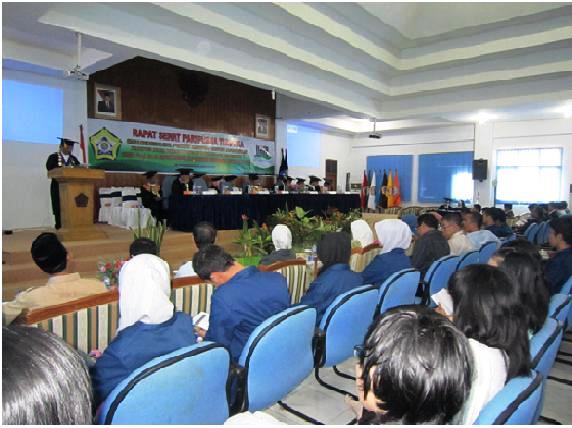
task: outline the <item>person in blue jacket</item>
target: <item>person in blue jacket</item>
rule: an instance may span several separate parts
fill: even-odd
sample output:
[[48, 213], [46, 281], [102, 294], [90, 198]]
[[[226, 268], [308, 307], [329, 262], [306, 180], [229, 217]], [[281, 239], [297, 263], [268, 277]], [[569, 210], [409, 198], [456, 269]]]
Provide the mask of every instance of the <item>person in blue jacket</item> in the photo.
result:
[[548, 234], [549, 243], [556, 251], [555, 255], [545, 263], [544, 267], [545, 279], [548, 285], [551, 295], [555, 294], [560, 292], [564, 284], [572, 275], [572, 216], [566, 215], [550, 220], [549, 225], [549, 236]]
[[209, 320], [209, 327], [206, 333], [199, 331], [199, 335], [204, 336], [205, 340], [221, 343], [230, 353], [233, 361], [237, 361], [251, 333], [266, 319], [288, 308], [290, 299], [286, 280], [284, 276], [276, 272], [261, 272], [255, 266], [245, 267], [238, 263], [218, 245], [208, 245], [200, 249], [193, 258], [193, 266], [200, 279], [211, 281], [216, 288], [211, 297], [211, 310]]
[[364, 270], [362, 273], [364, 284], [380, 285], [382, 283], [394, 273], [400, 270], [412, 267], [410, 258], [405, 255], [405, 250], [410, 246], [412, 238], [412, 232], [408, 225], [404, 222], [398, 219], [388, 219], [380, 221], [375, 224], [375, 229], [380, 245], [382, 246], [381, 251]]
[[326, 309], [335, 299], [339, 295], [358, 287], [364, 283], [360, 273], [354, 272], [350, 269], [349, 262], [351, 255], [351, 239], [350, 235], [344, 232], [331, 232], [323, 235], [317, 246], [317, 255], [322, 264], [317, 277], [310, 285], [308, 290], [301, 299], [300, 304], [307, 305], [315, 308], [317, 312], [316, 325], [319, 325], [322, 317]]
[[117, 335], [97, 360], [91, 372], [96, 405], [102, 402], [116, 386], [130, 375], [133, 371], [156, 357], [164, 355], [186, 346], [193, 345], [196, 341], [192, 317], [182, 312], [174, 312], [174, 306], [170, 299], [170, 272], [169, 265], [157, 256], [149, 254], [140, 254], [127, 261], [123, 266], [119, 275], [119, 309], [120, 315]]

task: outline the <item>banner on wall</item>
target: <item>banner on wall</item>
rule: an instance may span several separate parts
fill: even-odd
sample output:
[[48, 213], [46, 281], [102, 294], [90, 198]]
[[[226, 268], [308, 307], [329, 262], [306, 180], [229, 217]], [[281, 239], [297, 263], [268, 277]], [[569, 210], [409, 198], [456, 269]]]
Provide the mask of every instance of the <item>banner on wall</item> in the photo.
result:
[[274, 174], [275, 156], [275, 142], [248, 137], [219, 133], [209, 133], [148, 124], [95, 119], [88, 119], [89, 150], [89, 166], [112, 171], [146, 171], [173, 172], [179, 168], [191, 168], [195, 171], [210, 174], [244, 174], [249, 173]]

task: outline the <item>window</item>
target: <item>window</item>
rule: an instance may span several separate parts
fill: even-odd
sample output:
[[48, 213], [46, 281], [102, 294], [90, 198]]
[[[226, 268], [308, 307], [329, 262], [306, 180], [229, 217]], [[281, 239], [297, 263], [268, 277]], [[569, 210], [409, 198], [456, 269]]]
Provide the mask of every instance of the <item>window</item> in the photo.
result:
[[[411, 155], [383, 155], [379, 156], [367, 156], [367, 168], [368, 174], [375, 170], [376, 176], [376, 188], [378, 195], [381, 188], [381, 183], [384, 169], [389, 173], [390, 168], [394, 179], [396, 168], [398, 173], [400, 187], [401, 201], [404, 202], [411, 201], [412, 170], [413, 156]], [[379, 195], [377, 197], [379, 200]]]
[[534, 202], [546, 202], [560, 199], [560, 194], [562, 167], [562, 148], [533, 148], [531, 149], [517, 149], [497, 150], [496, 175], [497, 180], [496, 203], [528, 204]]
[[473, 197], [474, 184], [472, 178], [472, 170], [473, 152], [451, 152], [449, 153], [427, 154], [419, 156], [418, 200], [423, 203], [431, 203], [440, 205], [445, 197], [460, 200], [470, 201]]

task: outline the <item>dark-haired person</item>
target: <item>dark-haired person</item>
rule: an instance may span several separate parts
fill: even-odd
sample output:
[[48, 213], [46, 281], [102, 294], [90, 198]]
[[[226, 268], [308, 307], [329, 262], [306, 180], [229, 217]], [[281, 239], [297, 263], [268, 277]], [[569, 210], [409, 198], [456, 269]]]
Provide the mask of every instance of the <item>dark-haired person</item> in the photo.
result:
[[140, 254], [127, 261], [123, 266], [119, 275], [119, 316], [117, 334], [96, 362], [91, 372], [96, 405], [102, 402], [116, 386], [136, 369], [158, 356], [164, 355], [186, 346], [196, 343], [193, 321], [190, 315], [174, 311], [174, 306], [170, 299], [171, 289], [169, 265], [163, 260], [156, 256], [148, 254]]
[[484, 243], [492, 241], [496, 242], [498, 247], [500, 245], [500, 241], [497, 236], [490, 231], [489, 230], [481, 229], [482, 225], [482, 217], [479, 213], [473, 212], [470, 212], [462, 214], [463, 224], [463, 229], [469, 239], [475, 248], [475, 249], [479, 249]]
[[144, 174], [146, 178], [146, 183], [140, 188], [142, 205], [146, 208], [150, 209], [152, 215], [156, 220], [161, 221], [166, 217], [162, 208], [162, 198], [160, 181], [156, 171], [149, 171]]
[[504, 204], [504, 212], [507, 219], [510, 219], [515, 217], [513, 209], [513, 204]]
[[402, 269], [411, 268], [411, 259], [405, 254], [405, 250], [411, 245], [412, 235], [410, 227], [404, 222], [398, 219], [387, 219], [377, 222], [374, 226], [378, 240], [382, 247], [380, 252], [369, 264], [362, 273], [363, 281], [364, 284], [380, 285], [382, 283], [394, 273]]
[[519, 299], [512, 280], [507, 273], [495, 267], [482, 264], [474, 264], [466, 267], [454, 273], [449, 280], [448, 289], [452, 299], [454, 310], [452, 317], [453, 322], [468, 338], [473, 353], [474, 369], [471, 391], [464, 408], [463, 424], [473, 424], [481, 410], [503, 387], [505, 382], [515, 377], [528, 374], [530, 369], [529, 342], [527, 328], [527, 320], [523, 306]]
[[525, 253], [534, 258], [542, 266], [543, 261], [539, 251], [539, 248], [528, 240], [519, 239], [510, 241], [503, 244], [501, 249], [510, 248], [517, 252], [521, 253]]
[[434, 261], [449, 254], [450, 248], [446, 238], [438, 230], [439, 223], [433, 214], [422, 214], [417, 219], [417, 225], [416, 232], [417, 236], [411, 257], [411, 263], [413, 267], [421, 272], [422, 277]]
[[[74, 145], [78, 143], [77, 142], [64, 138], [59, 138], [60, 140], [59, 150], [49, 156], [46, 162], [46, 168], [48, 172], [56, 168], [67, 167], [76, 167], [80, 165], [79, 161], [72, 153]], [[50, 189], [52, 208], [55, 219], [55, 229], [61, 229], [61, 215], [59, 193], [59, 185], [57, 180], [52, 179]]]
[[260, 185], [259, 176], [258, 174], [254, 173], [248, 173], [248, 178], [243, 181], [242, 188], [243, 194], [247, 194], [252, 192], [252, 187], [258, 186]]
[[193, 256], [193, 265], [200, 279], [212, 281], [216, 289], [211, 298], [211, 310], [209, 320], [209, 328], [205, 336], [205, 340], [221, 343], [229, 350], [233, 361], [237, 361], [252, 331], [268, 318], [284, 310], [289, 306], [290, 300], [286, 280], [283, 275], [276, 272], [260, 272], [255, 266], [245, 267], [238, 263], [220, 247], [215, 245], [207, 245]]
[[[217, 235], [217, 231], [211, 223], [203, 221], [196, 224], [193, 229], [193, 239], [198, 250], [207, 245], [214, 244]], [[181, 266], [176, 273], [175, 277], [177, 278], [197, 275], [193, 266], [192, 260], [189, 260], [181, 265]]]
[[524, 233], [528, 228], [531, 224], [536, 223], [542, 222], [545, 218], [545, 214], [544, 209], [540, 206], [532, 203], [529, 207], [530, 212], [529, 216], [523, 224], [517, 228], [518, 233]]
[[145, 254], [158, 255], [158, 251], [156, 243], [152, 240], [148, 238], [136, 238], [131, 244], [129, 249], [130, 259], [140, 254]]
[[375, 320], [368, 331], [356, 370], [357, 387], [360, 399], [368, 413], [357, 422], [361, 424], [371, 424], [394, 423], [410, 425], [419, 424], [431, 424], [436, 425], [454, 423], [469, 394], [473, 374], [471, 349], [467, 338], [446, 318], [425, 307], [410, 305], [391, 309]]
[[454, 212], [449, 212], [443, 216], [440, 224], [441, 226], [441, 232], [448, 241], [451, 255], [457, 256], [468, 251], [472, 251], [476, 249], [473, 244], [467, 236], [462, 228], [462, 219], [461, 214]]
[[515, 291], [518, 295], [518, 299], [524, 307], [530, 337], [542, 327], [546, 319], [548, 313], [549, 295], [549, 291], [544, 281], [543, 276], [542, 268], [539, 260], [525, 252], [519, 252], [518, 248], [510, 247], [505, 247], [496, 251], [488, 262], [489, 265], [498, 267], [511, 275], [515, 280]]
[[172, 184], [171, 193], [170, 197], [182, 195], [186, 196], [190, 195], [193, 190], [193, 184], [191, 179], [191, 175], [192, 169], [188, 168], [182, 168], [178, 169], [179, 175]]
[[101, 281], [81, 278], [79, 272], [72, 273], [67, 271], [71, 258], [66, 249], [54, 233], [42, 233], [33, 242], [31, 248], [31, 254], [34, 261], [39, 268], [50, 275], [46, 285], [35, 288], [31, 288], [18, 294], [14, 300], [3, 304], [3, 317], [5, 325], [10, 323], [25, 309], [39, 308], [64, 303], [90, 295], [103, 293], [108, 290]]
[[310, 285], [307, 291], [301, 299], [300, 304], [307, 305], [316, 309], [317, 313], [316, 323], [318, 326], [326, 309], [338, 295], [351, 290], [359, 286], [364, 284], [363, 279], [361, 274], [350, 269], [349, 262], [351, 255], [351, 240], [350, 235], [344, 232], [331, 232], [323, 235], [317, 245], [317, 255], [322, 264], [317, 277]]
[[549, 288], [551, 295], [559, 293], [564, 284], [572, 274], [572, 216], [562, 216], [549, 221], [549, 232], [548, 239], [551, 246], [556, 249], [556, 254], [546, 262], [544, 267], [545, 279]]
[[22, 326], [2, 327], [2, 425], [92, 425], [92, 396], [89, 375], [83, 358], [67, 344], [55, 335], [38, 328]]
[[511, 228], [507, 226], [506, 221], [506, 216], [504, 211], [499, 208], [494, 207], [490, 208], [485, 208], [483, 211], [483, 224], [486, 230], [489, 230], [499, 238], [506, 238], [510, 237], [514, 233]]

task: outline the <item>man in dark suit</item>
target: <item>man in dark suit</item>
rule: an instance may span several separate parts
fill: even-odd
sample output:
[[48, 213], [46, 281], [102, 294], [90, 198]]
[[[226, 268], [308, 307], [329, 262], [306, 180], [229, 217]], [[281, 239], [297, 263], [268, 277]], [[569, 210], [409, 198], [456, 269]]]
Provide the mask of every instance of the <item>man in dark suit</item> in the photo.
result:
[[98, 102], [98, 108], [97, 106], [98, 113], [100, 112], [104, 112], [115, 113], [114, 103], [112, 97], [112, 93], [107, 91], [102, 93], [102, 96], [103, 100], [99, 101]]
[[[73, 147], [77, 142], [64, 138], [57, 137], [61, 140], [59, 150], [49, 156], [46, 163], [46, 167], [48, 171], [56, 168], [67, 167], [75, 167], [80, 165], [79, 159], [72, 155]], [[59, 185], [56, 180], [52, 179], [50, 190], [53, 214], [55, 218], [55, 229], [61, 229], [61, 218], [59, 194]]]

